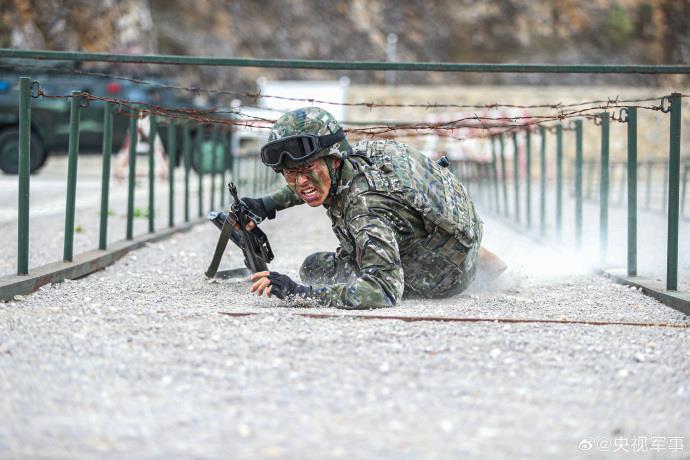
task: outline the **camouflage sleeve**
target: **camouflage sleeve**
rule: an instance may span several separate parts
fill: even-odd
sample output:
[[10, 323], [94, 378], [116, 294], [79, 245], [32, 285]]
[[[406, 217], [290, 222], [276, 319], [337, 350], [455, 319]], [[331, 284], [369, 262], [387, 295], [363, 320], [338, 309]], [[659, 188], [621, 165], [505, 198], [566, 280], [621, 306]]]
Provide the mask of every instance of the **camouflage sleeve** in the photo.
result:
[[262, 198], [267, 209], [271, 209], [277, 211], [283, 210], [296, 205], [302, 204], [305, 202], [297, 196], [287, 184], [285, 186], [269, 195]]
[[315, 288], [314, 295], [320, 302], [333, 307], [348, 309], [363, 309], [395, 306], [402, 297], [404, 286], [403, 272], [396, 235], [391, 224], [385, 217], [385, 213], [380, 213], [366, 206], [366, 198], [360, 205], [352, 207], [348, 211], [351, 232], [355, 240], [355, 258], [359, 271], [359, 277], [352, 282], [336, 284]]

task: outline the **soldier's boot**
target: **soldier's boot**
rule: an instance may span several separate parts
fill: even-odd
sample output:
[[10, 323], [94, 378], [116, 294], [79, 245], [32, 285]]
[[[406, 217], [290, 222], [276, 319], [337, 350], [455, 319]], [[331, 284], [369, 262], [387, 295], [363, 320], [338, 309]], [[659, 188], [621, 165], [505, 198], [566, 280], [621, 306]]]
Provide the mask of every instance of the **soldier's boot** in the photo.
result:
[[494, 253], [482, 246], [479, 250], [477, 261], [477, 280], [482, 283], [490, 282], [497, 278], [507, 269], [507, 265]]
[[300, 269], [300, 277], [303, 282], [311, 284], [324, 284], [345, 283], [356, 279], [357, 275], [357, 270], [354, 261], [350, 261], [336, 257], [335, 252], [318, 252], [312, 254], [305, 259]]

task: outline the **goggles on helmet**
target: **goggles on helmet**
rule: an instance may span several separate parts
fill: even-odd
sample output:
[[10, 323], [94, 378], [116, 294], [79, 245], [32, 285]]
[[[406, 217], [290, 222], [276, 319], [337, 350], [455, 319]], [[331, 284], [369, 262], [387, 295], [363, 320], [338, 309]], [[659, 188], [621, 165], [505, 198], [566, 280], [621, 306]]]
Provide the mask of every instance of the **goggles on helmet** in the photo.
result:
[[279, 168], [297, 164], [304, 162], [325, 148], [329, 147], [346, 138], [344, 132], [341, 127], [336, 133], [320, 136], [309, 134], [300, 134], [286, 137], [266, 143], [261, 149], [261, 157], [262, 161], [266, 166]]

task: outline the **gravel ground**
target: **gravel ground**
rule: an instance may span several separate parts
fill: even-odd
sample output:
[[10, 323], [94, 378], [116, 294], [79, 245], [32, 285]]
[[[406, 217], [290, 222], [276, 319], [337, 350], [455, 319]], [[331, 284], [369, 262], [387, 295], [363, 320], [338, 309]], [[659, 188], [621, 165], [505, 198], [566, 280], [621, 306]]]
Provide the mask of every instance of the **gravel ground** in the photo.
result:
[[[218, 232], [209, 224], [132, 253], [111, 267], [83, 279], [45, 287], [30, 296], [0, 305], [0, 419], [0, 457], [15, 458], [411, 458], [562, 458], [622, 456], [604, 445], [583, 451], [589, 441], [623, 439], [629, 451], [634, 440], [646, 437], [649, 446], [633, 458], [688, 458], [690, 436], [690, 330], [664, 327], [599, 326], [556, 324], [451, 323], [356, 319], [350, 313], [250, 296], [246, 280], [205, 281], [203, 273], [211, 258]], [[398, 307], [364, 314], [580, 319], [690, 324], [689, 318], [635, 291], [588, 274], [588, 263], [577, 252], [560, 252], [487, 217], [485, 243], [508, 262], [510, 269], [495, 283], [475, 286], [464, 294], [441, 301], [405, 301]], [[323, 211], [298, 207], [265, 224], [277, 257], [271, 268], [296, 276], [302, 259], [312, 251], [332, 249], [336, 244]], [[311, 311], [343, 314], [343, 318], [311, 319], [292, 314]], [[241, 266], [240, 254], [234, 249], [227, 254], [220, 268]], [[258, 312], [258, 316], [230, 317], [219, 312]], [[650, 447], [652, 436], [664, 441], [657, 452]]]

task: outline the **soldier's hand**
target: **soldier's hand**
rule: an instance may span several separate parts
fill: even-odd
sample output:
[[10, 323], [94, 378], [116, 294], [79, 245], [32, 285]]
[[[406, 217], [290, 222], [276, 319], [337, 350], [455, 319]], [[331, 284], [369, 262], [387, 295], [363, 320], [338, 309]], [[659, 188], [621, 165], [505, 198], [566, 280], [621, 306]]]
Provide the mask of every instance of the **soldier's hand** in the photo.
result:
[[[261, 222], [266, 219], [271, 219], [275, 217], [275, 210], [269, 211], [266, 207], [262, 198], [257, 199], [249, 197], [244, 197], [240, 199], [242, 209], [247, 221], [245, 228], [248, 232], [255, 228]], [[235, 229], [239, 230], [239, 224], [235, 224]]]
[[254, 283], [249, 291], [256, 292], [260, 297], [265, 291], [268, 298], [273, 295], [282, 300], [290, 296], [298, 295], [305, 298], [310, 296], [312, 292], [311, 286], [300, 285], [292, 280], [289, 276], [281, 274], [277, 272], [268, 272], [267, 271], [254, 273], [251, 278]]
[[[253, 220], [249, 220], [249, 221], [244, 228], [248, 231], [254, 230], [252, 229], [256, 228], [256, 225]], [[235, 229], [239, 231], [240, 227], [239, 223], [236, 223], [234, 226]]]

